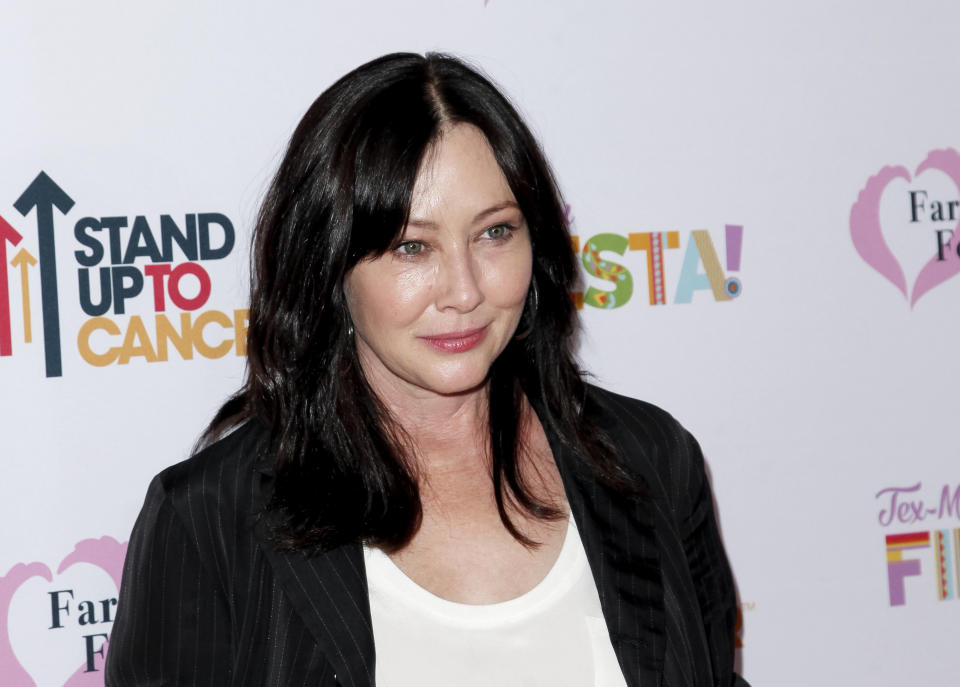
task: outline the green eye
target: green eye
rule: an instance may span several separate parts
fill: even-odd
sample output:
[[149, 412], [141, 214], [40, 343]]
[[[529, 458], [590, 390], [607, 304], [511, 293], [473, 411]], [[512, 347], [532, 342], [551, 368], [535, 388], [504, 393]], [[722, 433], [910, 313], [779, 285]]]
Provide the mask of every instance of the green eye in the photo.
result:
[[416, 255], [422, 252], [424, 248], [423, 242], [415, 241], [405, 241], [398, 248], [401, 254], [411, 256]]
[[488, 238], [495, 239], [504, 239], [512, 228], [505, 224], [500, 224], [489, 228], [485, 232]]

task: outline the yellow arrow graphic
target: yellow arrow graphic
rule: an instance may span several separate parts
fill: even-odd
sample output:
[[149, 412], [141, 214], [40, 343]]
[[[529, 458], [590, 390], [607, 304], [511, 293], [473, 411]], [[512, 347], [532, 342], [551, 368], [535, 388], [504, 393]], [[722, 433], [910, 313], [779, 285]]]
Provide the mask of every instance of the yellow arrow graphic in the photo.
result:
[[22, 306], [24, 321], [24, 337], [25, 343], [31, 343], [32, 339], [30, 306], [29, 289], [28, 269], [32, 266], [36, 265], [37, 260], [23, 247], [10, 262], [11, 266], [20, 268], [21, 280]]

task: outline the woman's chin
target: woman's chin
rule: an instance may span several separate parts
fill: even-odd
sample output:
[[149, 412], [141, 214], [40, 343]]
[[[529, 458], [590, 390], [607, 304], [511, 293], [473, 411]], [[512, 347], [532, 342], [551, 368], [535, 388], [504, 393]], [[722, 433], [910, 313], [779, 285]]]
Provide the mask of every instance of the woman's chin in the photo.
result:
[[437, 374], [429, 376], [421, 381], [420, 385], [423, 389], [442, 396], [449, 396], [466, 395], [480, 391], [487, 385], [489, 368], [479, 369], [471, 366], [467, 369], [447, 370], [438, 370]]
[[458, 380], [444, 380], [425, 388], [428, 390], [438, 395], [450, 397], [468, 395], [481, 391], [487, 385], [487, 377], [484, 376], [478, 379], [474, 378]]

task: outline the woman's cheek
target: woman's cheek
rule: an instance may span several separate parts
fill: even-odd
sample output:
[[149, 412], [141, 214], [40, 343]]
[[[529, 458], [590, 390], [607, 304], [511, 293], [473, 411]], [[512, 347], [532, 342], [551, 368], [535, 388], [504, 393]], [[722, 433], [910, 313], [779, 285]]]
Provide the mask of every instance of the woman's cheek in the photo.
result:
[[524, 303], [532, 275], [532, 263], [529, 253], [519, 252], [508, 261], [499, 261], [494, 268], [494, 272], [491, 276], [492, 283], [498, 285], [501, 303], [505, 305], [515, 305]]
[[384, 284], [384, 288], [392, 291], [394, 300], [399, 308], [407, 308], [422, 305], [423, 301], [428, 300], [431, 296], [436, 278], [436, 268], [431, 266], [422, 265], [409, 267], [393, 279], [391, 284]]

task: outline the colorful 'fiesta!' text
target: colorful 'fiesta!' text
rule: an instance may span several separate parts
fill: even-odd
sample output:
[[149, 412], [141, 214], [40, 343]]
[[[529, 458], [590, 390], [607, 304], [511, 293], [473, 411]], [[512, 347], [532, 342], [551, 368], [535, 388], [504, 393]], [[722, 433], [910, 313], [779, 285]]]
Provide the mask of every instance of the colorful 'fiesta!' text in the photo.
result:
[[[195, 352], [206, 359], [246, 354], [247, 309], [234, 309], [228, 312], [204, 308], [213, 293], [213, 283], [204, 263], [229, 257], [237, 241], [234, 226], [225, 214], [216, 212], [160, 214], [157, 218], [86, 214], [73, 222], [75, 269], [58, 271], [55, 242], [62, 219], [74, 209], [74, 200], [44, 172], [40, 173], [13, 205], [22, 216], [36, 215], [38, 261], [24, 246], [8, 264], [19, 271], [24, 343], [32, 343], [30, 272], [39, 265], [40, 299], [47, 377], [62, 376], [59, 278], [70, 276], [76, 279], [79, 309], [88, 317], [76, 334], [77, 349], [82, 359], [93, 367], [126, 363], [138, 356], [149, 362], [167, 361], [173, 348], [183, 360], [192, 360]], [[8, 291], [7, 242], [16, 247], [24, 237], [0, 216], [0, 356], [12, 356], [10, 295]]]
[[[716, 302], [731, 301], [742, 293], [742, 282], [733, 273], [740, 271], [743, 237], [743, 226], [727, 224], [724, 231], [726, 274], [710, 234], [707, 230], [694, 230], [687, 233], [685, 247], [681, 250], [681, 231], [649, 232], [632, 232], [626, 235], [610, 233], [597, 234], [585, 241], [581, 248], [579, 236], [573, 236], [573, 250], [580, 254], [581, 263], [588, 277], [606, 282], [603, 289], [589, 284], [585, 292], [572, 294], [579, 309], [585, 306], [604, 309], [618, 308], [630, 301], [634, 294], [634, 279], [628, 267], [602, 256], [602, 251], [624, 256], [629, 252], [638, 251], [645, 255], [645, 261], [647, 301], [652, 306], [667, 305], [669, 289], [673, 286], [672, 302], [680, 304], [692, 303], [695, 292], [702, 291], [710, 293]], [[668, 256], [672, 250], [683, 256], [676, 277], [668, 276]]]

